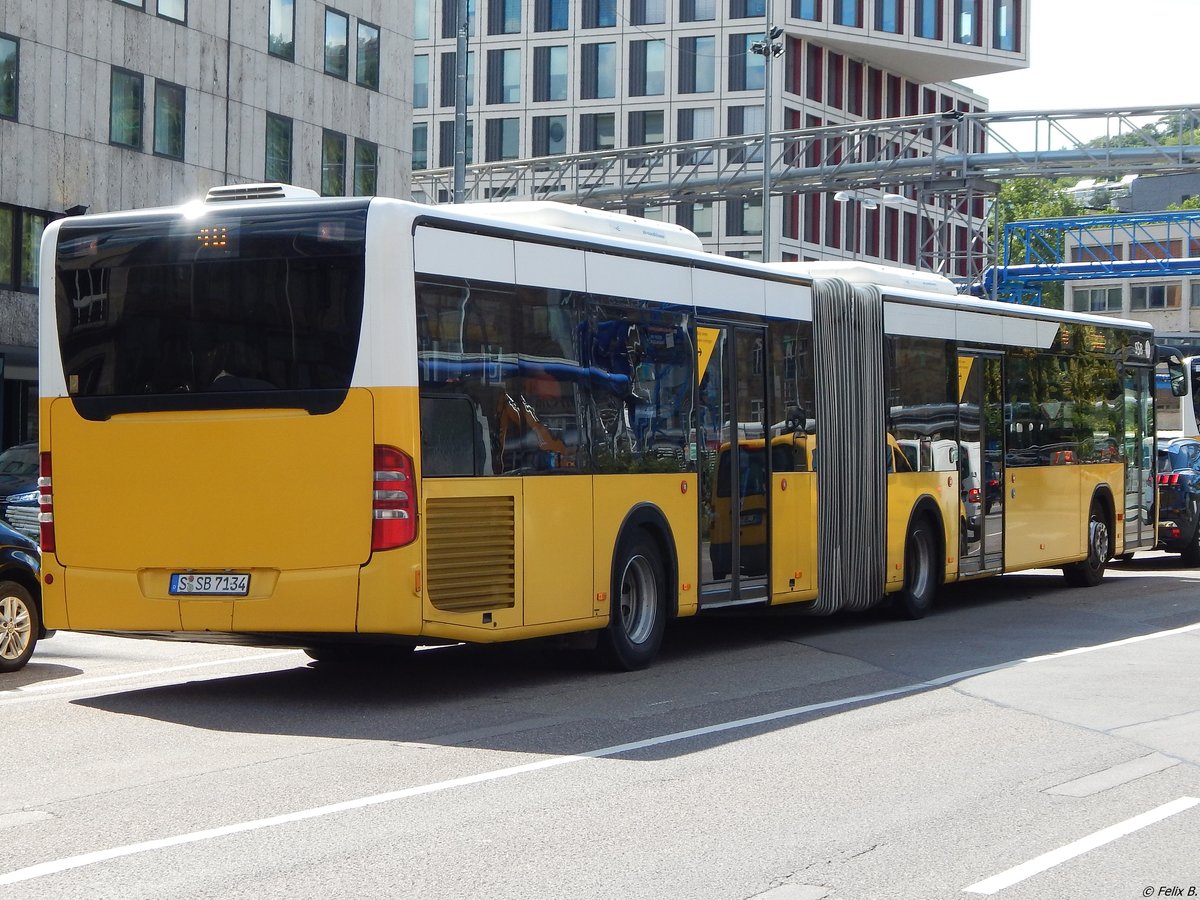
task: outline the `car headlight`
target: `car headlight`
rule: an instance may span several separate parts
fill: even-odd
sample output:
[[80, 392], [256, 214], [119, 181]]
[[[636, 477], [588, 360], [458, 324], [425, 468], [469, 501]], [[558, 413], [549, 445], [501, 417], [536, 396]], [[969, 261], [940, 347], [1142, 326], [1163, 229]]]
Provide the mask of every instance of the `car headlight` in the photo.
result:
[[11, 495], [5, 498], [5, 502], [10, 503], [29, 503], [36, 502], [39, 498], [39, 491], [34, 490], [26, 492]]

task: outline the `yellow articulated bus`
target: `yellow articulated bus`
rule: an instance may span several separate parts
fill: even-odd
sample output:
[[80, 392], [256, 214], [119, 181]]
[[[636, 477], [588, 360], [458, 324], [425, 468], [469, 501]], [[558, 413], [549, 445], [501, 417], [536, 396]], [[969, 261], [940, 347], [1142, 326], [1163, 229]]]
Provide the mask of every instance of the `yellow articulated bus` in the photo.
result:
[[175, 208], [67, 218], [46, 228], [42, 251], [40, 443], [44, 614], [48, 628], [302, 647], [318, 660], [367, 659], [422, 643], [499, 641], [587, 632], [615, 668], [639, 668], [654, 659], [668, 620], [735, 605], [787, 605], [824, 615], [890, 601], [904, 617], [924, 616], [940, 584], [1031, 567], [1061, 566], [1072, 583], [1095, 584], [1112, 554], [1153, 547], [1153, 338], [1144, 324], [964, 299], [941, 277], [874, 267], [751, 263], [706, 254], [692, 234], [672, 225], [543, 202], [430, 207], [384, 198], [323, 198], [283, 185], [216, 188], [206, 199]]

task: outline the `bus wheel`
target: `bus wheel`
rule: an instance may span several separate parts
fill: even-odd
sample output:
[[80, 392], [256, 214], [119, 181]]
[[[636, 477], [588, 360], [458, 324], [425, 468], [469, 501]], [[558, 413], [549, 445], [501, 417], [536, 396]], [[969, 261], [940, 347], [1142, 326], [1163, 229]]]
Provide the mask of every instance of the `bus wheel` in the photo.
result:
[[652, 540], [641, 530], [626, 535], [619, 544], [611, 594], [610, 620], [600, 639], [597, 649], [603, 662], [613, 669], [626, 671], [644, 668], [656, 657], [661, 644], [665, 627], [666, 580], [660, 555]]
[[904, 587], [893, 596], [893, 608], [900, 617], [913, 620], [925, 617], [932, 607], [938, 586], [936, 558], [937, 543], [931, 519], [928, 515], [922, 515], [911, 524], [905, 542]]
[[40, 631], [39, 612], [27, 589], [14, 581], [0, 582], [0, 672], [11, 672], [21, 669], [29, 660], [33, 653]]
[[1103, 577], [1111, 548], [1110, 534], [1106, 516], [1101, 505], [1093, 501], [1089, 515], [1088, 530], [1088, 554], [1085, 560], [1064, 566], [1062, 570], [1067, 583], [1073, 587], [1088, 587], [1098, 585]]

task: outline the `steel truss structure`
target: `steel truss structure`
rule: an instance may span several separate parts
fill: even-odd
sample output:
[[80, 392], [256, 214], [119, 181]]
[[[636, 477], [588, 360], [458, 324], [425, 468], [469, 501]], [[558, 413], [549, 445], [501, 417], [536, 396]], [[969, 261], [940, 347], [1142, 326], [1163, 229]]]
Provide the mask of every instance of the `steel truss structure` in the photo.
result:
[[[846, 191], [883, 191], [898, 194], [919, 213], [921, 267], [954, 271], [947, 263], [965, 255], [973, 278], [995, 257], [985, 207], [1004, 179], [1024, 177], [1118, 177], [1130, 174], [1174, 174], [1200, 171], [1200, 145], [1189, 143], [1200, 120], [1200, 105], [1119, 109], [964, 114], [957, 112], [774, 132], [766, 149], [773, 196]], [[745, 135], [523, 160], [477, 164], [466, 168], [466, 200], [549, 199], [608, 209], [630, 209], [762, 196], [764, 135]], [[413, 172], [413, 197], [428, 202], [447, 202], [454, 196], [452, 168]], [[966, 247], [951, 244], [949, 224], [966, 225], [971, 236]], [[1095, 147], [1097, 133], [1108, 140]]]

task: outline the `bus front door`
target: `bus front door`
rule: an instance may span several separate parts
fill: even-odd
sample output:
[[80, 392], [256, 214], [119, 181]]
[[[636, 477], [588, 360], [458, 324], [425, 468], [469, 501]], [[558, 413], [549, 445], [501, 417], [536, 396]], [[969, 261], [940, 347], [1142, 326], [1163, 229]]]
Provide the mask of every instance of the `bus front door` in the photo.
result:
[[1003, 432], [1002, 359], [999, 355], [983, 353], [959, 353], [959, 414], [960, 540], [959, 574], [966, 575], [999, 572], [1003, 566], [1005, 486]]
[[697, 328], [699, 401], [696, 417], [696, 443], [700, 476], [701, 607], [766, 600], [770, 558], [770, 462], [767, 451], [766, 398], [766, 341], [763, 329], [701, 322]]
[[1123, 552], [1153, 549], [1157, 540], [1157, 520], [1155, 506], [1155, 492], [1154, 403], [1151, 388], [1153, 373], [1149, 368], [1128, 366], [1124, 371], [1125, 417], [1125, 454], [1126, 458], [1124, 532]]

